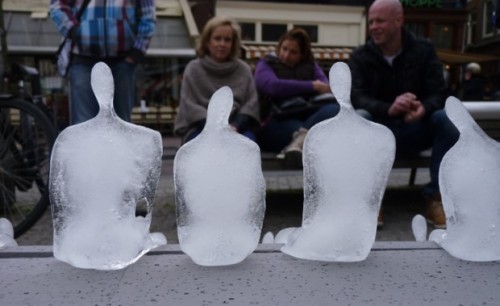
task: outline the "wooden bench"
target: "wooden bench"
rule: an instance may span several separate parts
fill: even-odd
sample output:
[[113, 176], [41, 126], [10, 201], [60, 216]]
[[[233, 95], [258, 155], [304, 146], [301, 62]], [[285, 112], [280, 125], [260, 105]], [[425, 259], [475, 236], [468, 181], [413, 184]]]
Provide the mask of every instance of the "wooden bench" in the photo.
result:
[[[463, 102], [466, 108], [479, 125], [489, 136], [498, 141], [500, 141], [500, 101], [492, 101], [488, 102]], [[408, 156], [396, 156], [394, 163], [393, 168], [405, 169], [407, 168], [411, 169], [408, 183], [410, 185], [414, 185], [418, 168], [429, 168], [431, 157], [431, 150], [421, 152], [421, 154]], [[278, 159], [275, 153], [266, 152], [262, 152], [262, 168], [265, 170], [287, 170], [287, 167], [282, 159]], [[292, 169], [296, 171], [298, 169]]]
[[[489, 136], [498, 141], [500, 141], [500, 101], [492, 101], [488, 102], [463, 102], [465, 107], [479, 125]], [[408, 184], [410, 185], [414, 185], [418, 168], [429, 168], [430, 162], [431, 151], [427, 150], [418, 155], [406, 156], [397, 156], [394, 162], [393, 168], [398, 169], [411, 169]], [[276, 157], [277, 153], [265, 152], [261, 152], [262, 169], [266, 171], [273, 170], [288, 171], [286, 170], [297, 171], [297, 169], [291, 169], [286, 166], [283, 159], [279, 159]], [[163, 160], [169, 160], [173, 159], [178, 148], [167, 147], [164, 151]]]
[[139, 125], [145, 126], [156, 130], [163, 134], [165, 133], [172, 134], [175, 117], [177, 110], [169, 106], [163, 106], [148, 106], [147, 109], [141, 110], [141, 107], [134, 107], [132, 111], [131, 118], [132, 123]]

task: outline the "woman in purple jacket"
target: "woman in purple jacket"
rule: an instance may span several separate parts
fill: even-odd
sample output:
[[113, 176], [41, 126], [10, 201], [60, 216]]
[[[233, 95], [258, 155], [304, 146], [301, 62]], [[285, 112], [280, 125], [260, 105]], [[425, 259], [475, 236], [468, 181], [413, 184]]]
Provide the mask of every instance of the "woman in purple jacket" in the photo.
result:
[[257, 63], [254, 76], [260, 98], [263, 122], [263, 127], [259, 139], [259, 144], [263, 151], [280, 152], [277, 158], [284, 158], [287, 164], [293, 167], [302, 167], [302, 148], [307, 131], [317, 123], [334, 116], [339, 112], [339, 105], [335, 103], [327, 103], [318, 108], [308, 112], [299, 112], [293, 115], [282, 117], [272, 109], [280, 108], [293, 100], [308, 100], [316, 96], [327, 94], [332, 95], [328, 79], [320, 67], [314, 60], [309, 36], [303, 29], [294, 28], [281, 36], [276, 49], [277, 56], [273, 55], [268, 55]]

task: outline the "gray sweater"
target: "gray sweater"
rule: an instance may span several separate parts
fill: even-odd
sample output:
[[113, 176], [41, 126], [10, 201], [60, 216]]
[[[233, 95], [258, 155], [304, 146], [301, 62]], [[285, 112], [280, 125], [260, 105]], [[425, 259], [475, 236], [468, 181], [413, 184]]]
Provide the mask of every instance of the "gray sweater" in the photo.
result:
[[229, 86], [233, 92], [234, 100], [233, 108], [231, 116], [239, 114], [246, 115], [254, 119], [259, 123], [259, 108], [258, 97], [250, 67], [240, 59], [236, 59], [222, 63], [218, 63], [208, 56], [192, 60], [186, 67], [183, 77], [178, 114], [176, 116], [174, 129], [176, 134], [183, 135], [187, 132], [191, 125], [206, 119], [207, 113], [207, 108], [211, 97], [215, 91], [224, 86]]

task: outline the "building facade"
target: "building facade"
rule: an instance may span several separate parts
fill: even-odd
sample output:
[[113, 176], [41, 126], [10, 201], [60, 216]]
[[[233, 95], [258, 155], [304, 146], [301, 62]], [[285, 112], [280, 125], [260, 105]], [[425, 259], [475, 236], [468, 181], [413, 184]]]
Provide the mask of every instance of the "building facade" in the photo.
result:
[[[138, 66], [137, 107], [142, 99], [147, 106], [165, 107], [174, 112], [178, 102], [183, 70], [187, 63], [196, 56], [195, 51], [196, 42], [206, 21], [214, 15], [227, 15], [236, 19], [242, 27], [243, 45], [242, 56], [251, 66], [263, 55], [273, 51], [280, 34], [294, 27], [302, 27], [310, 34], [313, 44], [314, 55], [326, 73], [334, 62], [348, 60], [353, 49], [364, 43], [367, 38], [367, 11], [372, 0], [327, 0], [291, 1], [275, 0], [271, 1], [211, 0], [190, 1], [186, 0], [156, 0], [157, 28], [144, 61]], [[485, 70], [493, 79], [498, 75], [499, 30], [492, 25], [490, 16], [497, 0], [425, 0], [401, 0], [405, 8], [406, 25], [415, 34], [426, 37], [436, 45], [439, 56], [445, 65], [450, 85], [459, 86], [464, 65], [472, 60], [488, 64]], [[67, 106], [68, 87], [65, 80], [57, 75], [54, 64], [54, 54], [60, 42], [61, 38], [48, 14], [48, 2], [44, 0], [3, 0], [3, 13], [10, 59], [38, 69], [44, 94], [49, 102], [59, 104], [59, 110]]]

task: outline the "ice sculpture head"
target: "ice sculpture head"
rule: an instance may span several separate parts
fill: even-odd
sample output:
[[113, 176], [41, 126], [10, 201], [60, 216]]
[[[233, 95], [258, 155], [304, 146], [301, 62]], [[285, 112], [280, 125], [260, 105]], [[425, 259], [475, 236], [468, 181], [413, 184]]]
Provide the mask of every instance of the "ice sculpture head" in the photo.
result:
[[500, 212], [498, 208], [500, 204], [500, 148], [500, 144], [487, 135], [474, 120], [461, 102], [453, 96], [447, 99], [445, 108], [447, 115], [460, 132], [460, 137], [453, 147], [444, 156], [440, 165], [439, 176], [439, 184], [446, 217], [447, 229], [433, 231], [429, 239], [438, 243], [453, 256], [464, 260], [477, 261], [485, 261], [500, 260]]
[[114, 86], [114, 82], [111, 70], [105, 63], [99, 62], [92, 68], [91, 77], [91, 86], [99, 104], [101, 110], [106, 109], [112, 109], [113, 107]]
[[469, 113], [460, 100], [452, 96], [447, 98], [445, 108], [446, 114], [457, 128], [462, 135], [466, 130], [471, 128], [472, 126], [476, 124], [474, 120]]
[[[100, 113], [95, 117], [85, 122], [68, 127], [59, 134], [53, 148], [50, 164], [49, 186], [54, 228], [54, 255], [57, 259], [67, 262], [76, 267], [104, 270], [119, 269], [131, 264], [152, 248], [167, 242], [163, 235], [149, 234], [154, 195], [161, 171], [162, 140], [159, 132], [126, 122], [117, 117], [112, 111], [113, 81], [110, 69], [103, 63], [97, 63], [92, 71], [92, 87], [101, 107]], [[137, 203], [147, 203], [148, 212], [146, 217], [135, 217]]]
[[211, 98], [208, 106], [206, 124], [205, 129], [220, 129], [228, 127], [228, 122], [230, 114], [232, 109], [233, 101], [233, 95], [232, 90], [228, 86], [224, 86], [215, 92]]
[[338, 102], [342, 107], [352, 107], [350, 97], [351, 92], [352, 80], [350, 69], [346, 63], [342, 62], [336, 62], [331, 68], [329, 73], [330, 87]]

